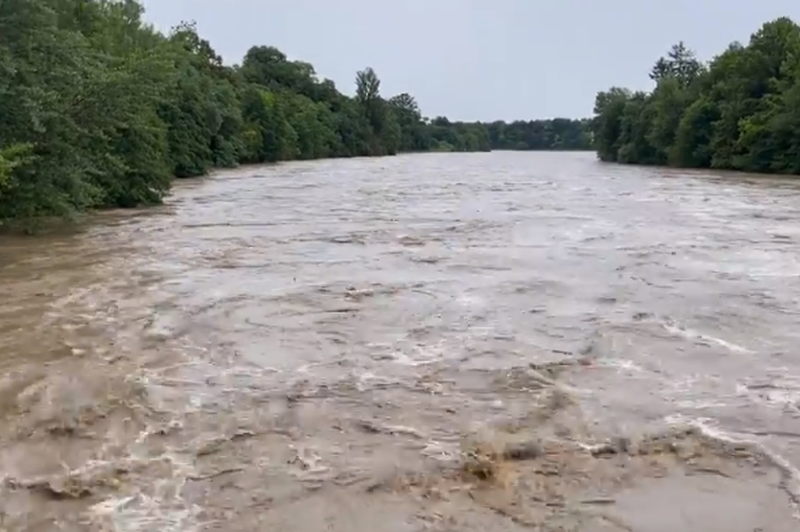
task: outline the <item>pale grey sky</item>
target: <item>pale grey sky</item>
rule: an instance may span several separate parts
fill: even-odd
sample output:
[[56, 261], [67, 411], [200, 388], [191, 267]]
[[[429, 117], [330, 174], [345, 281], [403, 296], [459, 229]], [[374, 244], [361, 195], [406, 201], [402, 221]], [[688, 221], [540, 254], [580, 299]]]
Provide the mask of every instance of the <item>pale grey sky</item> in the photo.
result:
[[274, 45], [291, 57], [312, 63], [320, 75], [334, 80], [341, 91], [352, 94], [355, 71], [371, 65], [381, 78], [384, 97], [405, 91], [414, 95], [426, 116], [444, 115], [456, 120], [530, 119], [560, 116], [579, 117], [591, 115], [595, 93], [614, 85], [649, 89], [648, 71], [654, 62], [674, 43], [683, 39], [704, 60], [721, 51], [733, 40], [745, 41], [765, 21], [786, 15], [800, 22], [800, 0], [304, 0], [144, 0], [148, 20], [165, 31], [182, 20], [196, 20], [200, 32], [229, 63], [238, 63], [251, 45]]

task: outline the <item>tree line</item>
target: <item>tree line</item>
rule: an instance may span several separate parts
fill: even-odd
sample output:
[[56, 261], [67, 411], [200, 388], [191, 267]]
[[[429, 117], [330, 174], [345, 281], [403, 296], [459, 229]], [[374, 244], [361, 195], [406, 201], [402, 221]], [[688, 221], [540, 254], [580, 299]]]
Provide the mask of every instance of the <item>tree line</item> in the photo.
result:
[[[590, 119], [577, 119], [559, 118], [524, 121], [519, 120], [508, 123], [501, 121], [482, 123], [473, 123], [451, 122], [445, 117], [438, 117], [428, 122], [434, 144], [431, 149], [441, 151], [481, 151], [496, 150], [533, 151], [537, 150], [590, 151], [592, 147], [592, 123]], [[479, 132], [476, 138], [480, 139], [478, 145], [469, 145], [470, 137], [464, 133], [470, 130]]]
[[354, 96], [343, 95], [331, 80], [319, 77], [310, 63], [290, 59], [274, 46], [253, 46], [238, 65], [226, 66], [209, 42], [200, 36], [192, 23], [183, 23], [165, 35], [143, 21], [144, 7], [134, 0], [1, 0], [0, 5], [0, 226], [10, 220], [67, 217], [91, 208], [136, 206], [159, 203], [168, 192], [173, 178], [200, 176], [212, 169], [244, 164], [330, 157], [377, 156], [426, 151], [484, 151], [494, 149], [589, 149], [588, 128], [584, 122], [565, 120], [483, 124], [424, 118], [413, 96], [405, 93], [384, 98], [379, 77], [371, 67], [356, 73]]
[[595, 147], [600, 160], [622, 163], [736, 170], [767, 173], [800, 174], [800, 27], [789, 18], [783, 17], [762, 25], [746, 45], [735, 42], [708, 63], [701, 62], [683, 42], [674, 45], [666, 56], [656, 62], [649, 75], [656, 85], [650, 92], [632, 91], [617, 86], [596, 96], [593, 125]]

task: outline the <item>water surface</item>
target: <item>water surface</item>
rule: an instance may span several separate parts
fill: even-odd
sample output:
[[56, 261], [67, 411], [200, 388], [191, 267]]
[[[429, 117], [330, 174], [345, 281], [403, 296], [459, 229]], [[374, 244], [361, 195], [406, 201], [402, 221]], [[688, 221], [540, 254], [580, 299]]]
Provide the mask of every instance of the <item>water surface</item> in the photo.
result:
[[[776, 485], [787, 489], [800, 457], [800, 182], [754, 176], [602, 165], [587, 153], [498, 153], [440, 154], [307, 162], [244, 168], [177, 185], [168, 205], [147, 211], [102, 213], [76, 235], [0, 240], [0, 473], [7, 479], [0, 491], [0, 518], [7, 530], [319, 530], [515, 530], [531, 524], [478, 497], [408, 495], [432, 477], [448, 478], [438, 494], [470, 490], [442, 471], [463, 461], [464, 437], [475, 433], [537, 434], [545, 423], [534, 415], [549, 387], [529, 365], [579, 359], [583, 362], [559, 378], [559, 386], [580, 409], [553, 422], [553, 437], [584, 446], [623, 434], [633, 436], [687, 421], [757, 445], [783, 463]], [[792, 529], [776, 515], [789, 508], [789, 497], [768, 492], [763, 505], [737, 517], [736, 525], [773, 531]], [[729, 505], [742, 489], [720, 485], [710, 487]], [[376, 490], [376, 481], [417, 478], [391, 490]], [[574, 530], [613, 530], [589, 523], [581, 520]], [[709, 520], [674, 524], [710, 530]], [[641, 471], [630, 477], [661, 478]], [[631, 530], [662, 530], [629, 524]]]

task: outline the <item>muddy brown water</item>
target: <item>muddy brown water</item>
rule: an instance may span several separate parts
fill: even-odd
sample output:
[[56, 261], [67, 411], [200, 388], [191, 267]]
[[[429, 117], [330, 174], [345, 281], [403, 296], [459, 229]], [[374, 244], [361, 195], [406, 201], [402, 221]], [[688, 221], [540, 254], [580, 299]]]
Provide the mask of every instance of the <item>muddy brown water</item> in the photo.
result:
[[75, 234], [0, 240], [0, 530], [208, 531], [545, 530], [667, 532], [786, 532], [797, 529], [798, 473], [800, 462], [800, 181], [599, 164], [590, 153], [442, 154], [309, 162], [241, 169], [178, 185], [166, 206], [140, 212], [103, 212]]

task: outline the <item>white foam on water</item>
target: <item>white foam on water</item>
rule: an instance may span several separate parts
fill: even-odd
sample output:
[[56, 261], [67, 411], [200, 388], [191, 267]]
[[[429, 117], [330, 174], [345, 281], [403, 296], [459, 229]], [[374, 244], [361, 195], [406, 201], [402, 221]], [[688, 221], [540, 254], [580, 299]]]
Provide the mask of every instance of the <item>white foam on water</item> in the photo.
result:
[[750, 384], [742, 383], [737, 384], [737, 393], [741, 396], [746, 397], [754, 403], [785, 408], [794, 408], [800, 410], [800, 376], [792, 375], [784, 375], [779, 377], [771, 377], [766, 386], [758, 386], [753, 383]]
[[[126, 448], [128, 455], [123, 461], [134, 465], [131, 470], [151, 464], [166, 468], [165, 474], [158, 479], [141, 479], [141, 484], [133, 485], [118, 496], [110, 497], [92, 506], [87, 516], [91, 524], [115, 532], [197, 532], [200, 528], [198, 517], [202, 509], [184, 500], [181, 493], [188, 479], [197, 473], [194, 464], [194, 453], [185, 451], [180, 447], [167, 446], [161, 454], [154, 456], [149, 453], [150, 449], [146, 442], [150, 436], [163, 430], [163, 425], [158, 424], [144, 428]], [[185, 415], [202, 411], [207, 400], [202, 391], [202, 382], [164, 375], [176, 369], [193, 368], [201, 364], [199, 360], [192, 360], [190, 356], [186, 361], [156, 369], [141, 368], [127, 376], [126, 380], [136, 381], [148, 391], [148, 400], [151, 407], [159, 411], [172, 413], [169, 426], [181, 426]], [[191, 345], [187, 345], [186, 353], [192, 353]]]
[[694, 400], [690, 399], [676, 401], [676, 406], [680, 408], [693, 409], [703, 409], [724, 408], [730, 405], [729, 403], [707, 399], [707, 400], [698, 399]]
[[393, 356], [393, 362], [397, 364], [405, 366], [414, 367], [431, 364], [438, 360], [435, 358], [430, 358], [416, 359], [412, 358], [404, 352], [396, 352]]
[[439, 462], [450, 463], [457, 461], [461, 456], [461, 449], [458, 442], [445, 442], [434, 440], [428, 440], [421, 452], [423, 456]]
[[678, 413], [664, 418], [667, 423], [673, 425], [687, 425], [698, 429], [704, 436], [721, 442], [743, 444], [750, 446], [762, 453], [776, 467], [785, 475], [783, 488], [791, 500], [796, 512], [795, 517], [800, 518], [800, 470], [789, 462], [785, 457], [773, 451], [757, 440], [725, 431], [711, 418], [695, 417], [689, 417]]
[[114, 532], [195, 532], [199, 530], [199, 525], [196, 518], [200, 511], [198, 507], [169, 507], [161, 497], [150, 497], [143, 494], [139, 495], [109, 499], [93, 506], [91, 519], [93, 523], [111, 525]]
[[721, 338], [705, 334], [695, 330], [686, 328], [670, 323], [666, 323], [662, 325], [666, 331], [673, 335], [681, 337], [688, 340], [697, 340], [714, 343], [732, 352], [743, 354], [752, 354], [753, 351], [743, 346], [733, 343]]
[[391, 354], [394, 363], [406, 366], [414, 367], [431, 364], [445, 359], [449, 351], [444, 344], [444, 342], [440, 342], [435, 345], [417, 345], [412, 347], [409, 353], [403, 350], [397, 350]]
[[[132, 451], [128, 459], [134, 463], [144, 463], [167, 462], [173, 467], [171, 477], [152, 481], [148, 487], [138, 488], [134, 494], [129, 493], [118, 497], [111, 497], [90, 507], [88, 518], [92, 524], [110, 526], [114, 532], [194, 532], [200, 529], [197, 519], [201, 509], [184, 501], [181, 495], [182, 490], [189, 476], [196, 472], [191, 460], [182, 458], [180, 452], [173, 449], [167, 449], [162, 455], [154, 457], [137, 456], [135, 445], [130, 447]], [[139, 434], [135, 442], [143, 442], [154, 430], [146, 429]]]
[[379, 388], [393, 385], [398, 382], [396, 379], [377, 374], [368, 370], [355, 372], [354, 376], [356, 379], [356, 388], [361, 392], [373, 389], [377, 387]]
[[636, 373], [642, 373], [646, 370], [641, 366], [637, 364], [632, 360], [619, 358], [609, 358], [603, 360], [600, 364], [604, 366], [627, 372]]

